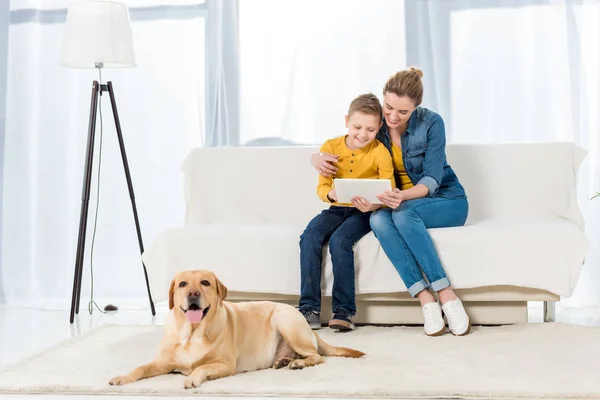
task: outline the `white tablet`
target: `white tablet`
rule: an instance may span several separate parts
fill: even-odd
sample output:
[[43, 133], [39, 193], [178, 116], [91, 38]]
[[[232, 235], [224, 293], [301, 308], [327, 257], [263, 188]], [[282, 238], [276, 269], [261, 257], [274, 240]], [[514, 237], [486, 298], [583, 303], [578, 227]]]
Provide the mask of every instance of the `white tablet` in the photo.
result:
[[365, 179], [343, 178], [337, 178], [332, 182], [339, 202], [344, 203], [351, 203], [351, 199], [356, 196], [362, 197], [373, 204], [382, 204], [376, 196], [381, 194], [386, 190], [392, 190], [391, 180], [387, 179]]

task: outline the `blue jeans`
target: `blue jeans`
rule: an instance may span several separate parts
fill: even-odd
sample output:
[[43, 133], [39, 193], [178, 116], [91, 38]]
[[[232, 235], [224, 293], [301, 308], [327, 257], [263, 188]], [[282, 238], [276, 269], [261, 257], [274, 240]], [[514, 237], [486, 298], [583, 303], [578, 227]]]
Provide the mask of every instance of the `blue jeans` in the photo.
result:
[[[439, 291], [451, 285], [446, 275], [427, 228], [436, 228], [462, 226], [466, 221], [468, 213], [468, 202], [466, 198], [461, 198], [426, 197], [402, 202], [398, 208], [393, 210], [386, 208], [375, 211], [370, 219], [371, 228], [378, 239], [385, 253], [396, 269], [406, 286], [410, 295], [414, 297], [421, 291], [430, 287], [434, 291]], [[427, 281], [422, 279], [424, 274]]]
[[308, 311], [321, 312], [321, 304], [322, 248], [329, 241], [329, 249], [332, 259], [334, 281], [332, 291], [332, 312], [348, 318], [356, 314], [355, 291], [355, 270], [353, 246], [361, 238], [371, 231], [369, 219], [371, 212], [364, 213], [354, 207], [332, 206], [312, 219], [300, 237], [301, 289], [299, 308], [301, 312]]

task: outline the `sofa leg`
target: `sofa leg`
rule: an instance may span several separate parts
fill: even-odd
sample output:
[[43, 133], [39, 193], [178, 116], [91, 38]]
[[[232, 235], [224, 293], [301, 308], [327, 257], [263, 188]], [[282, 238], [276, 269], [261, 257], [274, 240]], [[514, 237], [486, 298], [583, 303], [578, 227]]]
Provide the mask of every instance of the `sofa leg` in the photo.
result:
[[555, 320], [555, 302], [553, 301], [544, 301], [543, 303], [544, 307], [543, 308], [544, 322], [554, 322]]

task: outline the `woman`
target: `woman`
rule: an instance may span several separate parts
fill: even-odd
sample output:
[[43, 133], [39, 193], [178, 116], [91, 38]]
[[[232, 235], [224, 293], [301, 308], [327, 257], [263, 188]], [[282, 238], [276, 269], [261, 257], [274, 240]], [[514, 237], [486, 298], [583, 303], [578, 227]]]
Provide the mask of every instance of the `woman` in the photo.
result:
[[[467, 335], [470, 331], [470, 321], [460, 300], [453, 291], [427, 229], [460, 226], [464, 225], [468, 214], [468, 203], [466, 194], [456, 175], [446, 161], [444, 122], [438, 114], [420, 106], [423, 94], [422, 71], [416, 68], [411, 68], [393, 74], [385, 84], [383, 92], [383, 108], [384, 124], [376, 136], [392, 154], [398, 190], [388, 191], [377, 197], [387, 208], [371, 204], [364, 199], [358, 199], [353, 202], [355, 206], [363, 211], [376, 210], [370, 218], [370, 224], [384, 251], [402, 278], [410, 295], [419, 299], [423, 310], [425, 324], [424, 328], [426, 335], [435, 336], [444, 334], [445, 326], [442, 311], [446, 316], [450, 331], [455, 335]], [[312, 156], [311, 163], [322, 175], [331, 176], [335, 174], [335, 155], [319, 153]], [[438, 292], [439, 304], [431, 291]]]

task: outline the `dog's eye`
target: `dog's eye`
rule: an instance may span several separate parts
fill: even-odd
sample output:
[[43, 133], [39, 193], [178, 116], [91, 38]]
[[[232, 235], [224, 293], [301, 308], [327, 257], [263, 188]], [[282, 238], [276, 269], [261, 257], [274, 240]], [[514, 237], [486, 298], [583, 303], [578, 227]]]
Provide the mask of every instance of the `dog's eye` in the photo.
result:
[[179, 287], [181, 288], [186, 286], [187, 284], [187, 282], [183, 281], [181, 283], [180, 281]]
[[206, 286], [210, 286], [210, 282], [206, 280], [202, 280], [201, 283], [202, 285]]

